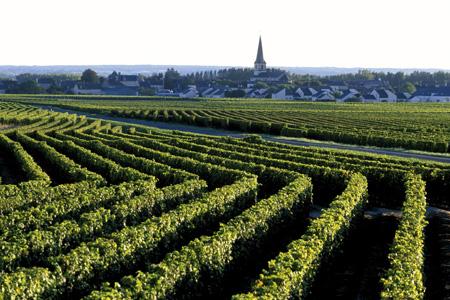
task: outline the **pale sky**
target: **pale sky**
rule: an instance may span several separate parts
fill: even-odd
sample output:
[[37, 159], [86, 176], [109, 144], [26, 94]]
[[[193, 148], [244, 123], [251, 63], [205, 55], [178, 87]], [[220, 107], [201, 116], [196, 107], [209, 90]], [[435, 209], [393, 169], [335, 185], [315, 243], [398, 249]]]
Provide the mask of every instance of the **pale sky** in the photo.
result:
[[265, 59], [268, 66], [335, 67], [450, 68], [450, 1], [445, 0], [211, 0], [35, 0], [0, 0], [0, 65], [69, 65], [136, 64], [209, 65], [252, 66], [256, 55], [258, 36], [262, 35]]

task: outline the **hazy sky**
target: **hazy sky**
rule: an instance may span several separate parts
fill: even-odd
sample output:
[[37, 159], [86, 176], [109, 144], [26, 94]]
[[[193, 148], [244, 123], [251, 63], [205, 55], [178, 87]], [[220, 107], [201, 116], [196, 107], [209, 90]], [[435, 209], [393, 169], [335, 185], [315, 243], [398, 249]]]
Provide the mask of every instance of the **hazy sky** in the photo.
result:
[[252, 66], [256, 55], [258, 36], [262, 35], [265, 58], [269, 66], [307, 66], [425, 68], [439, 68], [450, 69], [450, 1], [443, 0], [235, 0], [42, 0], [0, 0], [0, 65], [123, 64], [159, 64]]

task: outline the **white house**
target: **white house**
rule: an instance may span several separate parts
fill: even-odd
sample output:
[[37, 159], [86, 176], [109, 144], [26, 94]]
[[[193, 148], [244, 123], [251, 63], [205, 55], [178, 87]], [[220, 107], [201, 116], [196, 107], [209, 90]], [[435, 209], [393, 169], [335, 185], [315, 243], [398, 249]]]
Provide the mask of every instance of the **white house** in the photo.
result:
[[76, 83], [71, 91], [75, 94], [97, 95], [101, 95], [105, 94], [100, 85], [96, 84], [82, 84]]
[[338, 103], [339, 102], [343, 102], [353, 100], [357, 100], [361, 99], [361, 95], [358, 90], [354, 89], [350, 89], [345, 91], [344, 91], [341, 96], [336, 99]]
[[424, 88], [419, 90], [414, 93], [408, 101], [411, 102], [450, 102], [450, 87], [442, 87], [438, 88]]
[[335, 100], [335, 96], [330, 92], [332, 91], [327, 90], [323, 90], [313, 95], [312, 100], [315, 101], [333, 101]]
[[288, 92], [287, 91], [284, 87], [283, 89], [279, 90], [278, 92], [272, 93], [272, 99], [289, 100], [293, 100], [293, 98], [294, 98], [292, 94]]
[[391, 91], [387, 89], [375, 89], [369, 94], [375, 97], [378, 101], [383, 102], [396, 102], [397, 100], [397, 95]]
[[180, 93], [179, 92], [179, 97], [184, 98], [195, 98], [199, 96], [199, 92], [197, 90], [195, 86], [190, 86], [185, 90]]
[[266, 98], [268, 96], [269, 90], [267, 89], [261, 88], [263, 89], [252, 89], [248, 91], [247, 97], [252, 98]]
[[206, 96], [206, 97], [211, 98], [224, 98], [225, 96], [225, 94], [226, 90], [224, 89], [214, 89], [214, 91], [213, 91]]
[[212, 93], [213, 91], [214, 93], [215, 88], [211, 87], [209, 87], [203, 90], [201, 90], [201, 97], [208, 97], [208, 95]]
[[313, 89], [315, 88], [305, 87], [300, 87], [295, 91], [294, 96], [298, 99], [311, 100], [313, 96], [313, 95], [317, 94], [317, 90]]

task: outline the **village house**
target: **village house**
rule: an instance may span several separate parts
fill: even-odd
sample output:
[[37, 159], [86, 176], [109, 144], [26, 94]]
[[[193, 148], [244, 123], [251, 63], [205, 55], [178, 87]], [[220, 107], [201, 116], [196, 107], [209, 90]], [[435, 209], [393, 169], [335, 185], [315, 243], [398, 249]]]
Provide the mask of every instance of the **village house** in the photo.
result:
[[317, 94], [318, 91], [313, 88], [309, 87], [300, 87], [295, 90], [294, 95], [295, 99], [306, 100], [312, 100], [313, 95]]
[[313, 94], [312, 100], [315, 101], [333, 101], [337, 99], [335, 97], [330, 90], [325, 89], [320, 91], [314, 95]]
[[173, 90], [165, 89], [161, 89], [157, 91], [155, 95], [157, 96], [166, 97], [178, 97], [178, 94], [174, 93], [174, 91]]
[[387, 89], [374, 89], [369, 94], [375, 97], [376, 100], [382, 102], [395, 102], [397, 101], [397, 97], [396, 94], [391, 91]]
[[108, 83], [114, 85], [121, 85], [129, 87], [139, 87], [139, 76], [137, 75], [124, 75], [119, 72], [113, 71], [113, 73], [108, 76]]
[[401, 93], [396, 93], [397, 98], [397, 102], [403, 102], [407, 101], [411, 98], [411, 94], [406, 92], [399, 92]]
[[336, 99], [337, 102], [341, 102], [352, 101], [352, 100], [357, 101], [361, 100], [362, 97], [359, 91], [355, 89], [349, 89], [345, 91]]
[[343, 81], [327, 80], [326, 83], [333, 91], [345, 91], [349, 89], [348, 85]]
[[265, 98], [269, 97], [269, 89], [265, 88], [260, 88], [262, 89], [248, 89], [246, 90], [247, 98]]
[[202, 89], [201, 95], [202, 97], [209, 98], [224, 98], [225, 96], [225, 92], [228, 90], [224, 88], [219, 88], [211, 87], [203, 90]]
[[127, 86], [120, 86], [118, 87], [114, 87], [102, 88], [103, 91], [105, 95], [112, 95], [131, 96], [138, 96], [139, 94], [139, 87]]
[[294, 98], [294, 97], [293, 93], [289, 92], [286, 88], [282, 88], [284, 89], [280, 89], [278, 92], [272, 93], [271, 99], [287, 100], [293, 100]]
[[102, 88], [103, 87], [99, 84], [89, 83], [76, 83], [73, 88], [72, 90], [73, 94], [88, 95], [104, 95], [105, 93]]
[[450, 102], [450, 87], [433, 87], [429, 88], [421, 88], [416, 91], [411, 97], [408, 101], [411, 102]]
[[366, 102], [368, 103], [375, 102], [379, 102], [379, 101], [374, 95], [370, 94], [364, 94], [362, 98], [362, 102]]
[[179, 93], [179, 97], [184, 98], [195, 98], [199, 96], [199, 92], [198, 92], [196, 87], [195, 85], [191, 85], [185, 90]]

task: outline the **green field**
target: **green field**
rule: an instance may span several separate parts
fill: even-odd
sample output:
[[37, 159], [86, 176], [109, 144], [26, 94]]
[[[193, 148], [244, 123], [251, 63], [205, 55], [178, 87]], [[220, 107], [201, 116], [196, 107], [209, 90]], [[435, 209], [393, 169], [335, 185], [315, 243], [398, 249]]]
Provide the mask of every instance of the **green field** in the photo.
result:
[[268, 99], [212, 99], [188, 100], [135, 97], [64, 96], [7, 96], [0, 97], [7, 100], [28, 103], [50, 104], [64, 108], [107, 114], [115, 116], [174, 122], [246, 132], [263, 133], [293, 137], [299, 137], [350, 144], [409, 149], [434, 152], [450, 153], [450, 104], [442, 103], [378, 103], [374, 104], [360, 103], [326, 103], [272, 100]]
[[[449, 209], [450, 165], [353, 152], [294, 146], [265, 141], [255, 136], [242, 139], [214, 137], [94, 120], [72, 114], [52, 112], [13, 102], [0, 102], [0, 212], [0, 299], [286, 299], [291, 298], [314, 299], [438, 299], [446, 297], [450, 262], [448, 257], [450, 220], [444, 212], [426, 218], [425, 208]], [[147, 108], [167, 102], [96, 102], [91, 108], [105, 110], [139, 106]], [[378, 208], [395, 210], [393, 215], [376, 215]], [[83, 107], [90, 105], [85, 101], [59, 103]], [[315, 108], [323, 106], [324, 111], [334, 106], [326, 104], [314, 104]], [[429, 110], [444, 109], [438, 105], [428, 105]], [[295, 104], [298, 109], [312, 104]]]

